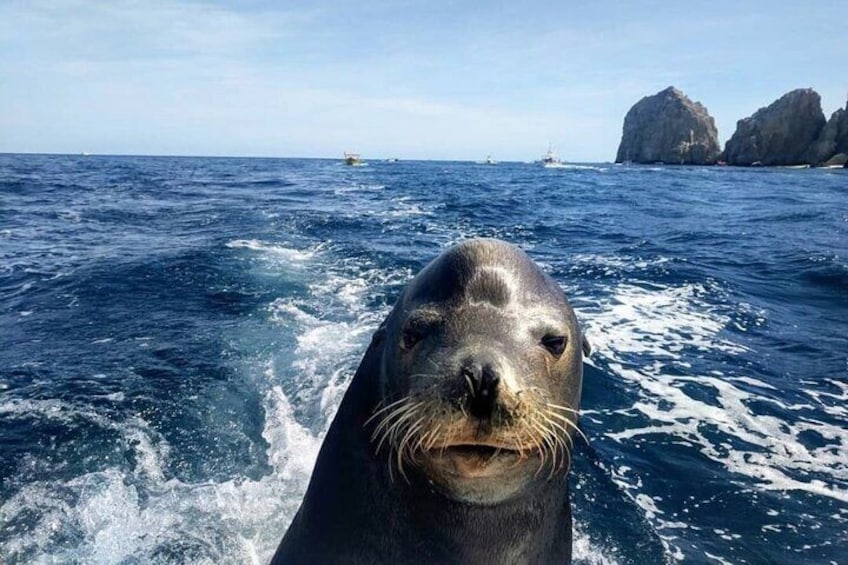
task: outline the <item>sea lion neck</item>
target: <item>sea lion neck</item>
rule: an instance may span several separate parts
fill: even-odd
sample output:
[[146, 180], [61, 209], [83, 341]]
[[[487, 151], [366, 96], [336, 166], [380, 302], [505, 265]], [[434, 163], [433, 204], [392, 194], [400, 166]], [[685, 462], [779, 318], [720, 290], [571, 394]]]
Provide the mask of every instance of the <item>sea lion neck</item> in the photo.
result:
[[568, 563], [571, 558], [571, 514], [566, 476], [562, 475], [551, 480], [540, 481], [535, 487], [510, 500], [491, 505], [476, 505], [453, 500], [434, 491], [431, 486], [423, 484], [407, 485], [404, 503], [411, 524], [415, 524], [414, 530], [420, 533], [422, 545], [442, 549], [444, 555], [433, 555], [433, 562], [452, 562], [472, 564], [509, 563]]

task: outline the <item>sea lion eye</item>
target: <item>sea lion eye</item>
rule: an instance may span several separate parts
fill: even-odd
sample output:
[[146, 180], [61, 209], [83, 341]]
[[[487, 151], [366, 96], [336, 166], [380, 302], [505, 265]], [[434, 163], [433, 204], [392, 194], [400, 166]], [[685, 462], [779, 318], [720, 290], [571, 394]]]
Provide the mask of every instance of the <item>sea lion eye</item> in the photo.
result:
[[565, 349], [567, 341], [566, 336], [563, 336], [548, 334], [541, 339], [541, 345], [547, 349], [551, 354], [557, 357], [561, 356]]
[[401, 348], [408, 351], [425, 338], [437, 331], [443, 322], [440, 313], [434, 310], [425, 308], [416, 311], [411, 314], [402, 329], [401, 342]]
[[402, 347], [406, 350], [411, 350], [424, 336], [423, 332], [418, 328], [406, 327], [402, 333]]

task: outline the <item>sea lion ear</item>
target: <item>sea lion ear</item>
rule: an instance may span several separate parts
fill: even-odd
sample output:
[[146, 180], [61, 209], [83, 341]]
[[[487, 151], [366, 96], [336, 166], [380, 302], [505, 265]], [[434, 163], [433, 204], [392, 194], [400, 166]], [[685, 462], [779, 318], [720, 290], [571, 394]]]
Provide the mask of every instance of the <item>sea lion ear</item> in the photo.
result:
[[581, 333], [582, 345], [582, 349], [584, 357], [589, 357], [591, 354], [592, 349], [590, 344], [586, 337], [586, 336]]

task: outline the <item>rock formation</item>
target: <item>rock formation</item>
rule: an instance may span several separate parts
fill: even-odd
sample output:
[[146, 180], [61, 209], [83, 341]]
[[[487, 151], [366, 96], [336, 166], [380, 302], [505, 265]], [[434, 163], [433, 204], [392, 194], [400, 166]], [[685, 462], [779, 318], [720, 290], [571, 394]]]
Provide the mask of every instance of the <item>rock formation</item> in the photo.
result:
[[821, 131], [815, 143], [810, 147], [807, 157], [808, 162], [815, 165], [821, 164], [828, 165], [842, 165], [848, 158], [848, 104], [845, 109], [840, 109], [834, 112]]
[[722, 158], [730, 165], [799, 165], [809, 163], [813, 146], [826, 123], [821, 107], [820, 95], [811, 89], [798, 89], [787, 93], [767, 107], [760, 109], [751, 116], [738, 121], [736, 131], [726, 145]]
[[700, 103], [691, 101], [684, 93], [672, 86], [654, 95], [644, 97], [632, 107], [625, 117], [622, 138], [616, 158], [616, 162], [685, 164], [702, 165], [715, 163], [720, 151], [714, 120]]

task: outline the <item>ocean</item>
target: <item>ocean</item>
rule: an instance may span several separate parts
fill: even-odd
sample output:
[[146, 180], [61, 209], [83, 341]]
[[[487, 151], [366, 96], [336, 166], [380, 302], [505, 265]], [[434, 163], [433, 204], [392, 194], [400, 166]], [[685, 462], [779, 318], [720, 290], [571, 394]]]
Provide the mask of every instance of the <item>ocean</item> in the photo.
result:
[[848, 170], [589, 165], [548, 170], [528, 163], [382, 162], [347, 168], [340, 160], [0, 155], [0, 562], [7, 564], [267, 563], [300, 504], [323, 436], [371, 336], [409, 278], [448, 245], [475, 236], [502, 238], [525, 249], [567, 292], [594, 350], [585, 367], [581, 427], [589, 441], [577, 444], [571, 474], [576, 563], [848, 563]]

